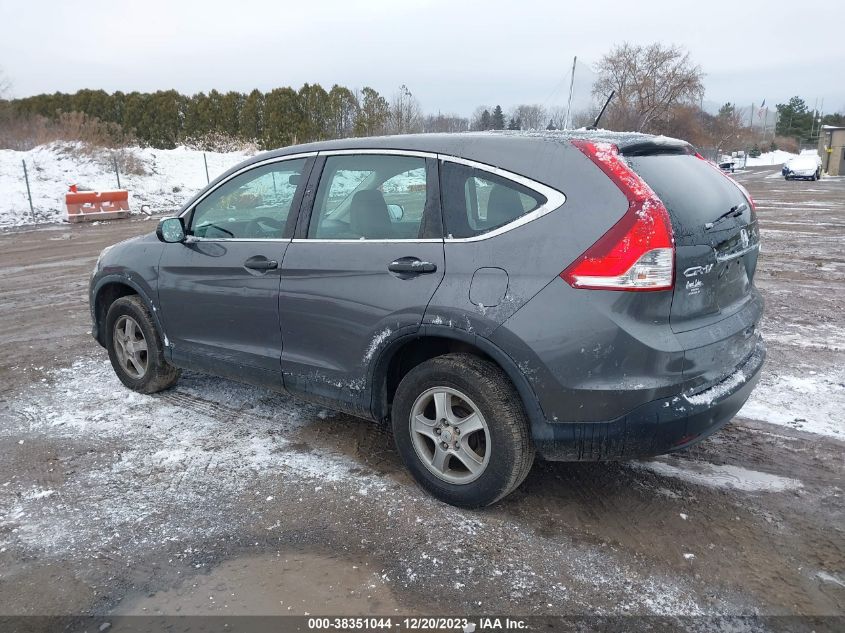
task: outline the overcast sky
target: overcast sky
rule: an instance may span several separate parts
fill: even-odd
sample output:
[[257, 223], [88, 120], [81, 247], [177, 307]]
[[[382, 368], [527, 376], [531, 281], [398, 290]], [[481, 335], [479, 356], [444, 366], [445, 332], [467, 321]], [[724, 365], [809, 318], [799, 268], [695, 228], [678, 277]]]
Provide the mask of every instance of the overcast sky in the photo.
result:
[[[704, 71], [707, 101], [775, 104], [799, 93], [811, 106], [823, 97], [825, 112], [845, 109], [845, 50], [841, 35], [845, 20], [845, 3], [813, 4], [775, 0], [767, 2], [603, 1], [584, 2], [395, 0], [298, 2], [245, 0], [165, 1], [74, 0], [69, 2], [0, 0], [0, 64], [16, 97], [55, 91], [71, 92], [83, 88], [149, 91], [173, 88], [183, 92], [265, 89], [319, 82], [328, 90], [334, 82], [353, 88], [369, 85], [389, 97], [405, 82], [427, 112], [443, 111], [469, 115], [478, 104], [540, 103], [548, 107], [565, 105], [568, 75], [573, 55], [589, 66], [620, 42], [648, 43], [659, 41], [683, 45]], [[576, 101], [583, 104], [589, 89], [580, 82]]]

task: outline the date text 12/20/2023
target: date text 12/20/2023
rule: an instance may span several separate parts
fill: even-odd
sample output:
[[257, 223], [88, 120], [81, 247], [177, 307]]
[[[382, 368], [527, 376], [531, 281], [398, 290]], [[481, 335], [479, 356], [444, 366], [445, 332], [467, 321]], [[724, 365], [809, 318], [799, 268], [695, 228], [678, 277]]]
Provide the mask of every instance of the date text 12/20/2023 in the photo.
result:
[[386, 617], [340, 617], [324, 618], [308, 618], [308, 630], [337, 630], [372, 631], [386, 630], [431, 631], [460, 631], [464, 633], [480, 633], [484, 631], [503, 630], [527, 630], [526, 620], [504, 617], [482, 617], [473, 622], [467, 618], [455, 617], [416, 617], [397, 619]]

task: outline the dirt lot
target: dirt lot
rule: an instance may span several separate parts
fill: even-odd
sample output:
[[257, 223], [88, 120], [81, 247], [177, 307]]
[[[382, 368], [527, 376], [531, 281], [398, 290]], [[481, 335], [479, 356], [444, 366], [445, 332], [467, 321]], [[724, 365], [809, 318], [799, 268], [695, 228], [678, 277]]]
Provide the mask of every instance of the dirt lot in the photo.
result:
[[768, 303], [763, 330], [770, 356], [758, 392], [733, 424], [693, 450], [645, 463], [537, 464], [521, 490], [491, 509], [463, 512], [427, 498], [402, 470], [387, 430], [272, 393], [215, 378], [188, 373], [174, 390], [151, 397], [127, 392], [113, 375], [105, 352], [90, 338], [86, 291], [89, 273], [102, 246], [153, 229], [153, 221], [136, 220], [91, 226], [57, 226], [0, 234], [0, 614], [443, 614], [834, 615], [845, 615], [845, 368], [845, 179], [785, 183], [773, 167], [737, 174], [758, 201], [764, 243], [756, 280]]

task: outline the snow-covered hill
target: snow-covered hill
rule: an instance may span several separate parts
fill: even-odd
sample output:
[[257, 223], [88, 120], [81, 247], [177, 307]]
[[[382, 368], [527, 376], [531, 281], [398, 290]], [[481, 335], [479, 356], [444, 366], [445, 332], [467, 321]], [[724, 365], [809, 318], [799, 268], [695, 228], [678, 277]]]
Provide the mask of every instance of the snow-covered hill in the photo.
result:
[[[77, 143], [56, 142], [26, 151], [0, 150], [0, 226], [5, 228], [33, 223], [28, 201], [22, 161], [26, 162], [35, 213], [38, 222], [61, 222], [65, 217], [65, 194], [70, 184], [77, 184], [80, 190], [108, 190], [118, 188], [113, 162], [115, 153], [111, 150], [90, 150]], [[203, 152], [182, 147], [170, 150], [134, 147], [116, 151], [118, 161], [122, 166], [120, 177], [121, 186], [130, 190], [130, 208], [137, 212], [143, 204], [149, 204], [153, 212], [173, 212], [207, 183]], [[246, 158], [250, 153], [237, 151], [225, 153], [205, 152], [211, 179]]]

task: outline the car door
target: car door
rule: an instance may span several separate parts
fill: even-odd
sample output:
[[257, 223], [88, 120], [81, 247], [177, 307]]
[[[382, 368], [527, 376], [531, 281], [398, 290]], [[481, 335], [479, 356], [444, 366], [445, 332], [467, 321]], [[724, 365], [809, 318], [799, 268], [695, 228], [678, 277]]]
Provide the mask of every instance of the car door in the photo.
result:
[[369, 370], [380, 354], [395, 338], [418, 330], [427, 305], [444, 275], [444, 257], [436, 160], [419, 153], [351, 152], [321, 153], [313, 172], [296, 236], [286, 253], [282, 274], [279, 308], [283, 336], [282, 365], [286, 390], [319, 400], [328, 399], [336, 407], [368, 415], [370, 406]]
[[185, 243], [166, 244], [159, 266], [159, 300], [174, 364], [281, 388], [280, 361], [282, 342], [279, 324], [278, 299], [281, 265], [293, 231], [299, 206], [314, 156], [301, 156], [264, 162], [237, 172], [202, 196], [183, 216], [187, 237]]

